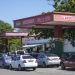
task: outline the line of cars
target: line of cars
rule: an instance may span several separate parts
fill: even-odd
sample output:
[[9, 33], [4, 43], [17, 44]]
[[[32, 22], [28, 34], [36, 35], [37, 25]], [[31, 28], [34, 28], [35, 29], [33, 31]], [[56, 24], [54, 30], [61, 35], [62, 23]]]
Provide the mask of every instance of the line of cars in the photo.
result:
[[39, 66], [46, 67], [51, 66], [49, 65], [54, 65], [58, 67], [59, 66], [61, 61], [60, 57], [55, 54], [47, 53], [32, 53], [31, 55], [37, 59]]
[[[43, 52], [39, 53], [28, 53], [23, 50], [19, 50], [19, 51], [12, 52], [9, 54], [3, 57], [7, 57], [10, 59], [8, 60], [7, 61], [8, 65], [5, 66], [4, 64], [6, 63], [2, 63], [3, 68], [4, 67], [8, 66], [10, 70], [11, 69], [16, 69], [20, 70], [24, 68], [24, 69], [31, 68], [34, 70], [37, 70], [35, 69], [39, 66], [46, 67], [50, 65], [54, 65], [59, 66], [61, 61], [60, 57], [55, 54], [47, 53], [41, 53]], [[0, 62], [1, 62], [1, 61], [0, 60]]]

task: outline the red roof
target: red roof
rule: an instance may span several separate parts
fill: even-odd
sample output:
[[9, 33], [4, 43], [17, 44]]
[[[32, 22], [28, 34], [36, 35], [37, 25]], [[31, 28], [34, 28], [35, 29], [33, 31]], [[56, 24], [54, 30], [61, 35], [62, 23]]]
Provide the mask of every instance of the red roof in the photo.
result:
[[48, 26], [61, 25], [65, 26], [68, 25], [75, 26], [75, 13], [63, 12], [50, 12], [48, 13], [47, 13], [39, 15], [26, 18], [15, 20], [14, 21], [14, 27], [17, 28], [27, 28], [38, 27], [43, 26], [41, 27]]
[[0, 37], [19, 37], [24, 36], [24, 37], [28, 36], [28, 33], [20, 32], [7, 32], [5, 33], [0, 33]]

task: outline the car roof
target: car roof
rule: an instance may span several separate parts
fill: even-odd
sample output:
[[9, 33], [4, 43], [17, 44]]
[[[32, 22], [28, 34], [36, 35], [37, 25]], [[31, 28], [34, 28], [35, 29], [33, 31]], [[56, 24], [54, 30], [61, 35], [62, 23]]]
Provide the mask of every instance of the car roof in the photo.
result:
[[31, 55], [27, 53], [23, 55], [16, 55], [19, 56], [31, 56]]

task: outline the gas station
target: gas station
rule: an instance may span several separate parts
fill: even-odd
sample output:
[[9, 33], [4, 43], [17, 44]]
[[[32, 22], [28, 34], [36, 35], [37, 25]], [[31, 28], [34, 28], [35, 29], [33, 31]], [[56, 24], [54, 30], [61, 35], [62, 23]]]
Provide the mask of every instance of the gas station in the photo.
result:
[[17, 28], [25, 28], [26, 29], [31, 28], [29, 29], [34, 28], [52, 28], [54, 31], [54, 37], [59, 38], [61, 38], [63, 33], [64, 28], [65, 29], [69, 29], [73, 28], [74, 30], [75, 24], [75, 13], [61, 12], [49, 12], [51, 13], [47, 13], [39, 15], [26, 18], [18, 19], [19, 20], [14, 20], [14, 27]]
[[[43, 14], [29, 17], [15, 20], [13, 21], [14, 23], [14, 28], [26, 29], [39, 28], [44, 28], [53, 29], [54, 37], [55, 38], [59, 39], [57, 38], [62, 38], [63, 32], [63, 30], [69, 29], [73, 29], [74, 31], [75, 27], [75, 13], [63, 12], [49, 12], [44, 14]], [[8, 43], [8, 41], [7, 43], [8, 38], [13, 37], [17, 37], [21, 38], [21, 46], [22, 44], [22, 38], [27, 37], [28, 39], [28, 33], [21, 32], [23, 33], [19, 32], [13, 32], [7, 33], [9, 32], [5, 33], [0, 33], [0, 39], [3, 38], [4, 38], [4, 39], [6, 43], [6, 47]], [[73, 51], [72, 52], [75, 52], [75, 51], [74, 51], [75, 47], [71, 48], [73, 47], [70, 47], [70, 42], [69, 45], [68, 44], [68, 42], [66, 46], [62, 47], [63, 46], [57, 47], [56, 45], [57, 49], [56, 52], [59, 52], [59, 54], [63, 51], [61, 49], [63, 49], [65, 47], [65, 50], [64, 51], [66, 52], [70, 51], [69, 52]], [[67, 46], [69, 46], [69, 48], [67, 48]], [[60, 45], [59, 43], [58, 45]], [[67, 50], [69, 49], [71, 50]], [[58, 50], [59, 48], [59, 51]]]
[[[73, 30], [75, 29], [75, 13], [63, 12], [50, 12], [43, 14], [34, 16], [26, 18], [25, 18], [14, 20], [14, 27], [17, 28], [22, 28], [20, 29], [25, 28], [25, 29], [40, 28], [48, 28], [53, 29], [54, 37], [54, 38], [58, 38], [57, 39], [64, 37], [62, 36], [63, 34], [63, 30], [69, 29], [70, 31], [70, 29]], [[72, 47], [70, 43], [69, 42], [68, 40], [66, 43], [64, 39], [64, 43], [61, 45], [59, 44], [55, 47], [58, 49], [54, 50], [59, 53], [57, 54], [61, 54], [63, 49], [64, 52], [75, 52], [75, 47]]]
[[22, 44], [22, 38], [28, 37], [28, 33], [20, 32], [3, 32], [5, 33], [0, 33], [0, 40], [4, 41], [3, 42], [4, 48], [5, 46], [5, 52], [7, 50], [8, 52], [9, 47], [8, 40], [12, 38], [17, 39], [15, 38], [19, 38], [21, 43], [20, 46], [21, 48]]

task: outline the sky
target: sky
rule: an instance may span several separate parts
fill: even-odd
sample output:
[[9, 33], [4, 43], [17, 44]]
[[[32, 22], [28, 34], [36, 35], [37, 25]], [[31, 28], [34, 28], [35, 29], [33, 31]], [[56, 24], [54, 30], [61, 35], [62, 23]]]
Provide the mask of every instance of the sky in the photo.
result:
[[[50, 3], [46, 0], [0, 0], [0, 20], [4, 20], [3, 21], [8, 23], [12, 25], [13, 27], [13, 20], [22, 19], [20, 18], [25, 18], [37, 15], [41, 14], [43, 12], [50, 12], [54, 10], [52, 6], [47, 3]], [[51, 2], [50, 4], [52, 4]]]

